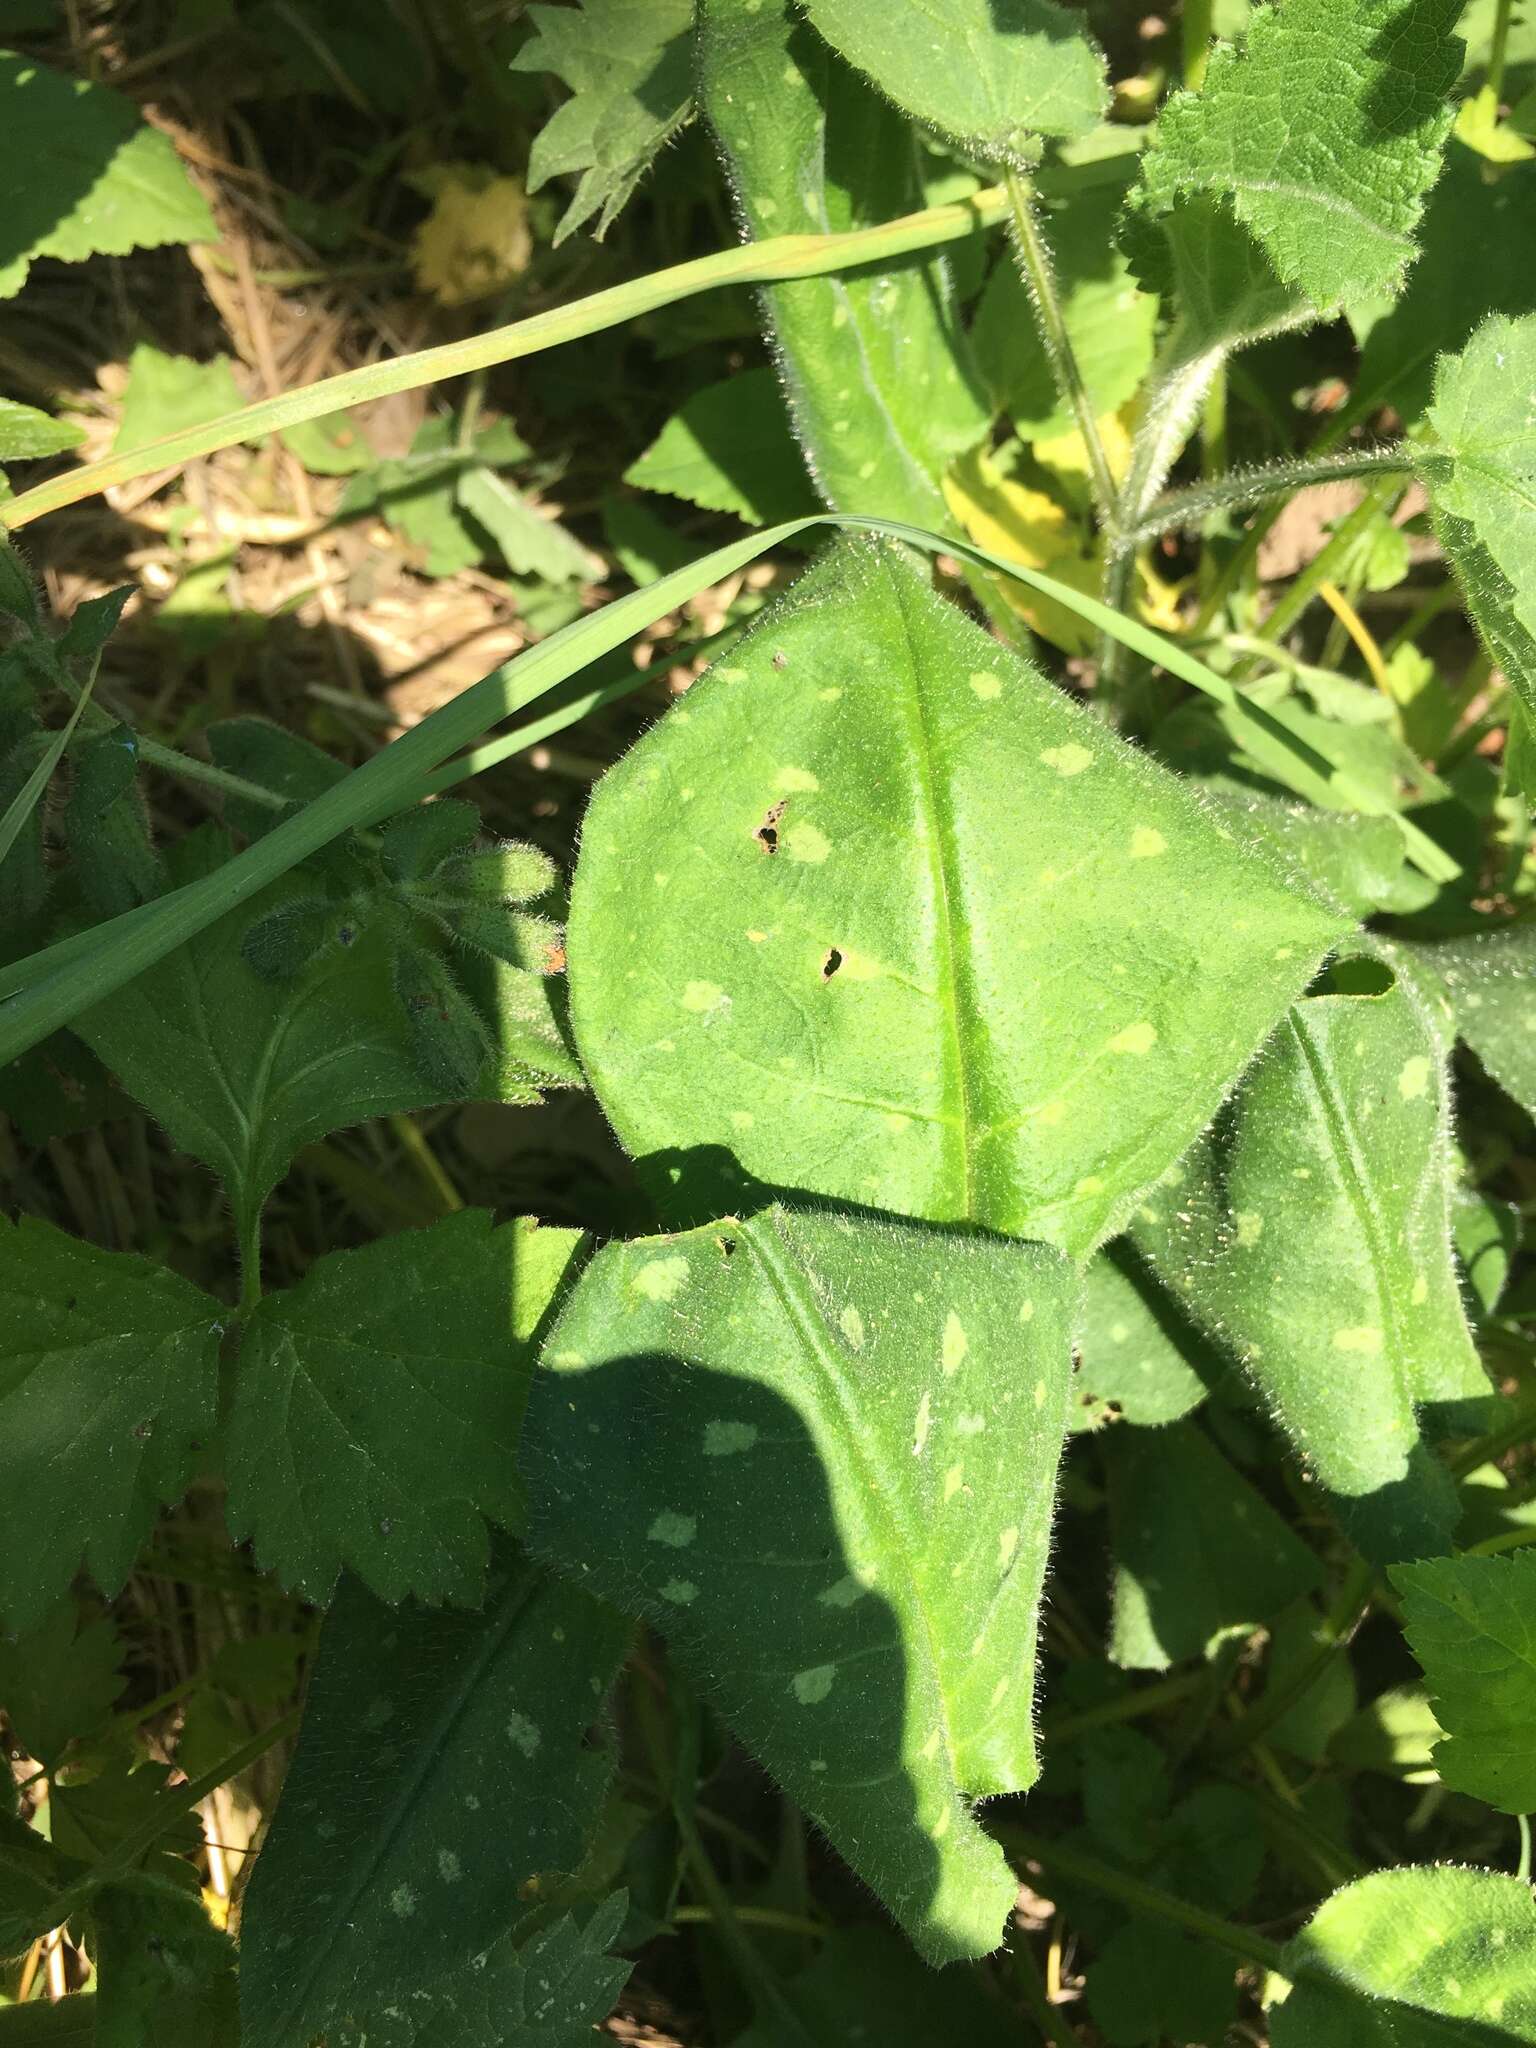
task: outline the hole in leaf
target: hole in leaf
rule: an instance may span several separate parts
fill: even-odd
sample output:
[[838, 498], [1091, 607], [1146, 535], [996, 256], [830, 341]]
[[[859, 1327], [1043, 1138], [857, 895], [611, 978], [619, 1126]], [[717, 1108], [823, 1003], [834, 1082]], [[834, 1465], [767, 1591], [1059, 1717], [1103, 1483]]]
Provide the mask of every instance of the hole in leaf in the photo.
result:
[[840, 949], [834, 946], [828, 950], [822, 965], [821, 972], [823, 979], [829, 981], [838, 971], [843, 963], [843, 955]]
[[753, 834], [766, 854], [775, 854], [778, 847], [778, 824], [786, 807], [786, 799], [780, 799], [769, 808], [762, 822], [755, 830]]
[[1323, 971], [1308, 991], [1308, 996], [1337, 995], [1377, 997], [1390, 993], [1396, 987], [1396, 975], [1383, 961], [1366, 956], [1355, 955], [1336, 960]]

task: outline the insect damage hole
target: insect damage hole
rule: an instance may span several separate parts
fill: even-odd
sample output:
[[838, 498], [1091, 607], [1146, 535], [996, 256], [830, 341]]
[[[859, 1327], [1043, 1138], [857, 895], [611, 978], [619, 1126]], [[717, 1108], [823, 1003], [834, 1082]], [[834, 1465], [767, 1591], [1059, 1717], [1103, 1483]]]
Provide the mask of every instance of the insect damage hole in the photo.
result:
[[759, 826], [755, 828], [753, 835], [765, 853], [771, 855], [777, 853], [779, 841], [778, 825], [786, 807], [787, 799], [780, 799], [769, 808]]
[[832, 946], [828, 950], [821, 967], [821, 974], [824, 981], [830, 981], [843, 965], [843, 953], [838, 947]]

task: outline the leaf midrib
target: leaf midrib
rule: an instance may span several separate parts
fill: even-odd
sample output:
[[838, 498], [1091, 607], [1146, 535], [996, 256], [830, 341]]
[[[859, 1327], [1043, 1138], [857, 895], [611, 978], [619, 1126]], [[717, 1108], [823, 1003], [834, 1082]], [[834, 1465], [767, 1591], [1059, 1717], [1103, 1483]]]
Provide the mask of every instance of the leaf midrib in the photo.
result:
[[[403, 1780], [392, 1810], [383, 1827], [374, 1834], [375, 1851], [363, 1859], [362, 1873], [348, 1888], [342, 1905], [329, 1916], [332, 1925], [344, 1924], [399, 1837], [413, 1809], [423, 1782], [436, 1767], [457, 1723], [461, 1719], [485, 1670], [491, 1665], [538, 1590], [539, 1575], [530, 1569], [500, 1623], [482, 1639], [481, 1648], [439, 1713], [429, 1739], [419, 1744], [419, 1761]], [[278, 2031], [267, 2030], [268, 2040], [279, 2041], [302, 2017], [307, 2000], [331, 1953], [331, 1944], [312, 1939], [305, 1944], [310, 1960], [280, 2014]]]

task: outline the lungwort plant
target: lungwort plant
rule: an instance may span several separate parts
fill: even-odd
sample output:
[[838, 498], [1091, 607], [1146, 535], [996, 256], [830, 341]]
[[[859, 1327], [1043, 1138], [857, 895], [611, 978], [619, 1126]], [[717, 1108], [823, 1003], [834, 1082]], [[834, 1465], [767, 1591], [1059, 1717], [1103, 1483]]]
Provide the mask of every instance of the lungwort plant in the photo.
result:
[[[642, 181], [719, 174], [742, 241], [415, 356], [395, 357], [58, 468], [68, 429], [15, 403], [0, 421], [18, 476], [0, 582], [0, 1045], [10, 1164], [45, 1155], [106, 1173], [123, 1116], [201, 1176], [196, 1203], [142, 1216], [135, 1251], [42, 1212], [0, 1221], [0, 1685], [18, 1783], [0, 1823], [0, 1947], [15, 1958], [0, 2043], [545, 2048], [586, 2040], [617, 2004], [688, 2044], [1271, 2043], [1276, 2048], [1536, 2043], [1536, 1601], [1532, 1206], [1536, 1199], [1536, 182], [1528, 98], [1536, 36], [1504, 0], [1186, 1], [1177, 28], [1053, 0], [586, 0], [536, 6], [484, 62], [532, 123], [526, 182], [567, 195], [554, 239], [613, 228]], [[239, 708], [161, 739], [113, 702], [118, 593], [48, 618], [28, 558], [60, 506], [378, 396], [474, 372], [461, 424], [348, 487], [360, 507], [412, 501], [449, 553], [551, 584], [605, 578], [600, 599], [357, 766]], [[537, 517], [503, 476], [522, 446], [476, 424], [487, 368], [646, 317], [651, 334], [752, 284], [762, 327], [707, 381], [611, 476], [606, 553]], [[446, 1200], [421, 1228], [272, 1229], [274, 1193], [339, 1130], [383, 1119], [440, 1181], [416, 1113], [486, 1103], [544, 1118], [585, 1090], [613, 1135], [629, 1225], [570, 1201], [549, 1220]], [[165, 142], [111, 92], [11, 58], [0, 84], [9, 192], [0, 291], [40, 264], [209, 236], [213, 226]], [[571, 868], [489, 830], [459, 786], [639, 685], [621, 650], [704, 589], [727, 590], [711, 664], [596, 781]], [[136, 1590], [159, 1575], [257, 1614], [166, 1696], [122, 1704]], [[298, 1736], [229, 1934], [200, 1900], [198, 1814]], [[66, 1929], [89, 1986], [46, 2006], [37, 1962]], [[151, 1751], [139, 1730], [183, 1707], [180, 1746]]]

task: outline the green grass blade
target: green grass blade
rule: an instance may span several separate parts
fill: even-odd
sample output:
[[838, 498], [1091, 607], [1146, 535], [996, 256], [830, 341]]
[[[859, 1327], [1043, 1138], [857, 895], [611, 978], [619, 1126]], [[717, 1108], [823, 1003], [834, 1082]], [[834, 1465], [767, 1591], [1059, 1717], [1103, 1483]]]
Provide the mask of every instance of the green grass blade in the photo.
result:
[[[1070, 607], [1131, 650], [1235, 710], [1282, 743], [1313, 776], [1322, 775], [1351, 807], [1377, 814], [1383, 805], [1188, 652], [1151, 629], [1054, 579], [971, 545], [873, 516], [824, 513], [766, 528], [737, 540], [561, 629], [462, 693], [211, 876], [0, 969], [0, 1063], [10, 1060], [150, 966], [204, 927], [348, 830], [377, 823], [447, 780], [434, 774], [461, 749], [713, 584], [815, 526], [857, 528], [899, 539], [929, 555], [948, 553], [1021, 580]], [[1444, 882], [1459, 870], [1412, 822], [1398, 818], [1411, 860], [1433, 879]], [[539, 738], [581, 718], [601, 693], [594, 693], [539, 724]]]
[[13, 799], [0, 819], [0, 864], [6, 859], [22, 829], [42, 796], [90, 701], [98, 670], [93, 666], [90, 677], [77, 698], [68, 720], [55, 734], [46, 752], [23, 787]]
[[182, 467], [197, 458], [386, 395], [397, 394], [527, 356], [611, 328], [703, 292], [732, 284], [757, 284], [815, 276], [867, 264], [887, 264], [908, 253], [964, 238], [1005, 218], [1009, 201], [1001, 188], [989, 188], [967, 198], [932, 207], [868, 228], [823, 235], [784, 235], [691, 259], [479, 335], [366, 365], [272, 397], [124, 454], [78, 467], [24, 491], [0, 507], [0, 524], [13, 531], [43, 515], [145, 474]]

